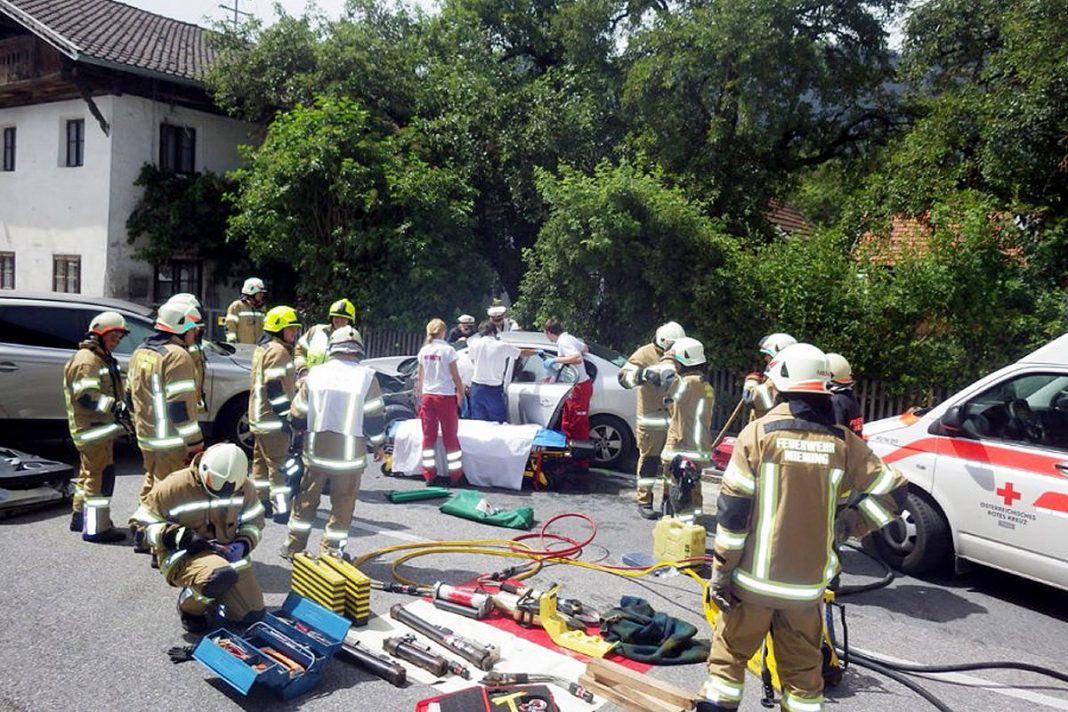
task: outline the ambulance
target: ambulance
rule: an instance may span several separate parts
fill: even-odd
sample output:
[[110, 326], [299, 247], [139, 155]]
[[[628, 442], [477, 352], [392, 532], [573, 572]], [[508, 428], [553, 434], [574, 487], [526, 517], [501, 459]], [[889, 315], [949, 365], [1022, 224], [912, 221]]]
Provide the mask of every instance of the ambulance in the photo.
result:
[[935, 407], [865, 424], [864, 434], [873, 450], [910, 480], [907, 506], [900, 519], [864, 542], [893, 566], [910, 575], [931, 571], [953, 561], [959, 573], [973, 563], [995, 568], [1068, 590], [1068, 333], [1014, 363], [975, 382]]

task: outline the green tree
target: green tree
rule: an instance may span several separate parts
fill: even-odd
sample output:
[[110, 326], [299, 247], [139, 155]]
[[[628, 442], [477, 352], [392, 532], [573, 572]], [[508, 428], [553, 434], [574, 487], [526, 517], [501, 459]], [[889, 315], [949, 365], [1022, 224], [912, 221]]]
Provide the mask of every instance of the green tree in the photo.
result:
[[559, 316], [569, 328], [604, 344], [626, 349], [649, 338], [656, 327], [671, 317], [692, 328], [694, 315], [694, 280], [702, 280], [705, 297], [712, 301], [727, 293], [715, 276], [724, 267], [735, 245], [700, 209], [677, 190], [664, 186], [662, 174], [645, 172], [629, 164], [614, 165], [604, 162], [590, 176], [565, 166], [558, 176], [540, 170], [537, 184], [551, 211], [534, 247], [523, 252], [528, 269], [523, 278], [518, 309], [522, 319], [536, 324], [551, 316]]
[[137, 259], [156, 265], [177, 255], [210, 260], [214, 266], [216, 279], [225, 279], [235, 265], [248, 258], [243, 246], [226, 241], [226, 225], [232, 210], [223, 198], [233, 185], [223, 177], [209, 172], [186, 175], [163, 171], [153, 164], [144, 164], [134, 185], [144, 190], [127, 220], [128, 243], [136, 246], [134, 255]]
[[452, 316], [488, 283], [488, 268], [475, 249], [470, 232], [471, 191], [454, 171], [429, 165], [410, 151], [401, 136], [379, 132], [367, 111], [351, 100], [322, 98], [312, 107], [299, 107], [277, 115], [261, 148], [247, 150], [248, 166], [233, 173], [239, 185], [232, 198], [237, 211], [230, 223], [230, 238], [247, 243], [254, 258], [288, 260], [301, 276], [297, 293], [319, 312], [340, 293], [350, 296], [367, 322], [420, 328], [428, 316]]

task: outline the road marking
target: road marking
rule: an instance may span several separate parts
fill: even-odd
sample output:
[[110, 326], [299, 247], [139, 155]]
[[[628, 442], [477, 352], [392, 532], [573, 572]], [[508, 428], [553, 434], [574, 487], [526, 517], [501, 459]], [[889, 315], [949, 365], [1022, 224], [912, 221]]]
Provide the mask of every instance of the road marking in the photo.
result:
[[397, 531], [385, 530], [377, 530], [364, 527], [355, 524], [351, 524], [351, 529], [357, 530], [372, 535], [380, 535], [396, 539], [402, 541], [414, 543], [424, 543], [434, 541], [434, 540]]
[[[995, 693], [1028, 701], [1055, 709], [1068, 710], [1068, 699], [1057, 698], [967, 674], [955, 672], [945, 673], [905, 673], [919, 675], [947, 682], [952, 682], [971, 687], [979, 687]], [[894, 657], [880, 653], [875, 653], [857, 648], [857, 652], [871, 657], [877, 661], [881, 660], [908, 665], [924, 665], [922, 663]]]

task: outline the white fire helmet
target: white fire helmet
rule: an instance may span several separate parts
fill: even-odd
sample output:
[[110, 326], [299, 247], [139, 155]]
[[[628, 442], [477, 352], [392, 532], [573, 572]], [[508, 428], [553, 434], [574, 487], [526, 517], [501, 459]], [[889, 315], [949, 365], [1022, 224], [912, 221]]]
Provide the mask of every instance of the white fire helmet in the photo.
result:
[[208, 448], [201, 456], [198, 467], [199, 476], [207, 489], [214, 495], [230, 494], [244, 486], [248, 476], [248, 457], [242, 449], [233, 443], [219, 443]]
[[364, 355], [364, 347], [360, 333], [353, 326], [345, 326], [336, 329], [331, 333], [329, 343], [329, 354], [345, 353]]
[[773, 358], [784, 349], [789, 346], [798, 343], [796, 339], [788, 334], [784, 333], [774, 333], [764, 337], [760, 342], [759, 346], [760, 352]]
[[178, 335], [181, 335], [197, 327], [201, 319], [200, 311], [188, 303], [168, 302], [163, 304], [158, 311], [155, 324], [157, 330]]
[[112, 311], [105, 311], [93, 317], [89, 326], [89, 332], [97, 335], [102, 336], [112, 331], [122, 331], [125, 335], [129, 333], [124, 317], [119, 313]]
[[827, 385], [831, 378], [826, 356], [822, 350], [810, 344], [799, 343], [787, 346], [775, 356], [768, 366], [767, 373], [776, 389], [782, 393], [827, 393]]
[[826, 354], [829, 370], [832, 375], [832, 379], [835, 384], [846, 386], [853, 385], [853, 379], [851, 366], [845, 357], [837, 353], [829, 352]]
[[245, 280], [241, 292], [243, 295], [250, 296], [267, 291], [265, 284], [262, 279], [253, 277], [251, 277]]
[[683, 337], [675, 340], [670, 350], [672, 357], [683, 366], [696, 366], [706, 363], [704, 348], [703, 344], [696, 339], [688, 337]]
[[655, 335], [655, 342], [656, 346], [665, 351], [671, 348], [676, 341], [686, 336], [685, 332], [682, 326], [672, 320], [657, 328]]

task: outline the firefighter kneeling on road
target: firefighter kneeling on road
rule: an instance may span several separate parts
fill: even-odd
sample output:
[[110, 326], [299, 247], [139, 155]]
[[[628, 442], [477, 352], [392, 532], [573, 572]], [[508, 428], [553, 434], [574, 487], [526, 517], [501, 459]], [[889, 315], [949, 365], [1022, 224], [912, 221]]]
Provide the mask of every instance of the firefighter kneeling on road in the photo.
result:
[[115, 529], [110, 516], [110, 502], [115, 482], [113, 451], [114, 439], [124, 432], [119, 419], [130, 417], [126, 410], [125, 396], [118, 365], [112, 353], [128, 332], [123, 316], [110, 311], [99, 314], [92, 319], [85, 339], [64, 369], [64, 392], [71, 436], [80, 456], [80, 471], [73, 498], [73, 512], [69, 530], [82, 532], [83, 540], [95, 542], [115, 542], [125, 540], [125, 534]]
[[178, 601], [178, 609], [183, 627], [190, 633], [204, 633], [210, 628], [213, 608], [227, 620], [239, 624], [247, 624], [262, 617], [264, 610], [263, 594], [252, 570], [250, 552], [259, 543], [264, 522], [264, 509], [248, 477], [248, 458], [235, 444], [223, 443], [212, 446], [197, 456], [189, 466], [158, 482], [145, 499], [135, 516], [145, 529], [146, 537], [161, 562], [160, 569], [169, 585], [182, 588]]
[[[618, 382], [626, 389], [635, 389], [637, 393], [636, 424], [636, 439], [639, 454], [636, 477], [636, 498], [640, 515], [647, 519], [656, 519], [660, 515], [653, 509], [654, 487], [660, 474], [660, 455], [666, 441], [670, 415], [664, 397], [663, 385], [669, 385], [676, 374], [673, 368], [661, 372], [659, 365], [665, 353], [677, 339], [686, 337], [683, 329], [677, 322], [669, 322], [656, 329], [654, 341], [638, 348], [629, 358], [618, 374]], [[669, 374], [665, 379], [662, 374]]]
[[742, 698], [746, 664], [771, 630], [782, 689], [782, 709], [792, 712], [818, 712], [822, 707], [821, 601], [825, 589], [839, 570], [835, 543], [888, 525], [905, 501], [906, 483], [900, 474], [883, 463], [856, 434], [835, 424], [826, 385], [831, 377], [824, 352], [810, 344], [795, 344], [784, 349], [769, 363], [768, 374], [784, 401], [741, 432], [723, 479], [718, 503], [713, 568], [708, 594], [720, 609], [709, 659], [709, 673], [697, 711], [736, 710]]
[[385, 415], [384, 404], [374, 370], [358, 363], [365, 353], [361, 337], [354, 328], [345, 325], [331, 333], [328, 360], [310, 370], [293, 403], [291, 417], [295, 430], [305, 430], [303, 460], [306, 467], [288, 524], [289, 534], [280, 554], [287, 560], [306, 547], [325, 483], [330, 482], [331, 515], [326, 523], [319, 552], [340, 558], [344, 552], [355, 503], [366, 464], [368, 443], [373, 448], [376, 461], [383, 456]]
[[294, 359], [294, 345], [300, 333], [301, 325], [296, 310], [287, 306], [277, 306], [268, 311], [264, 321], [264, 331], [253, 354], [248, 415], [250, 429], [255, 438], [251, 476], [255, 487], [268, 512], [273, 514], [278, 522], [284, 522], [288, 515], [291, 496], [282, 469], [290, 449], [292, 431], [289, 421], [291, 403], [296, 391], [296, 379]]

